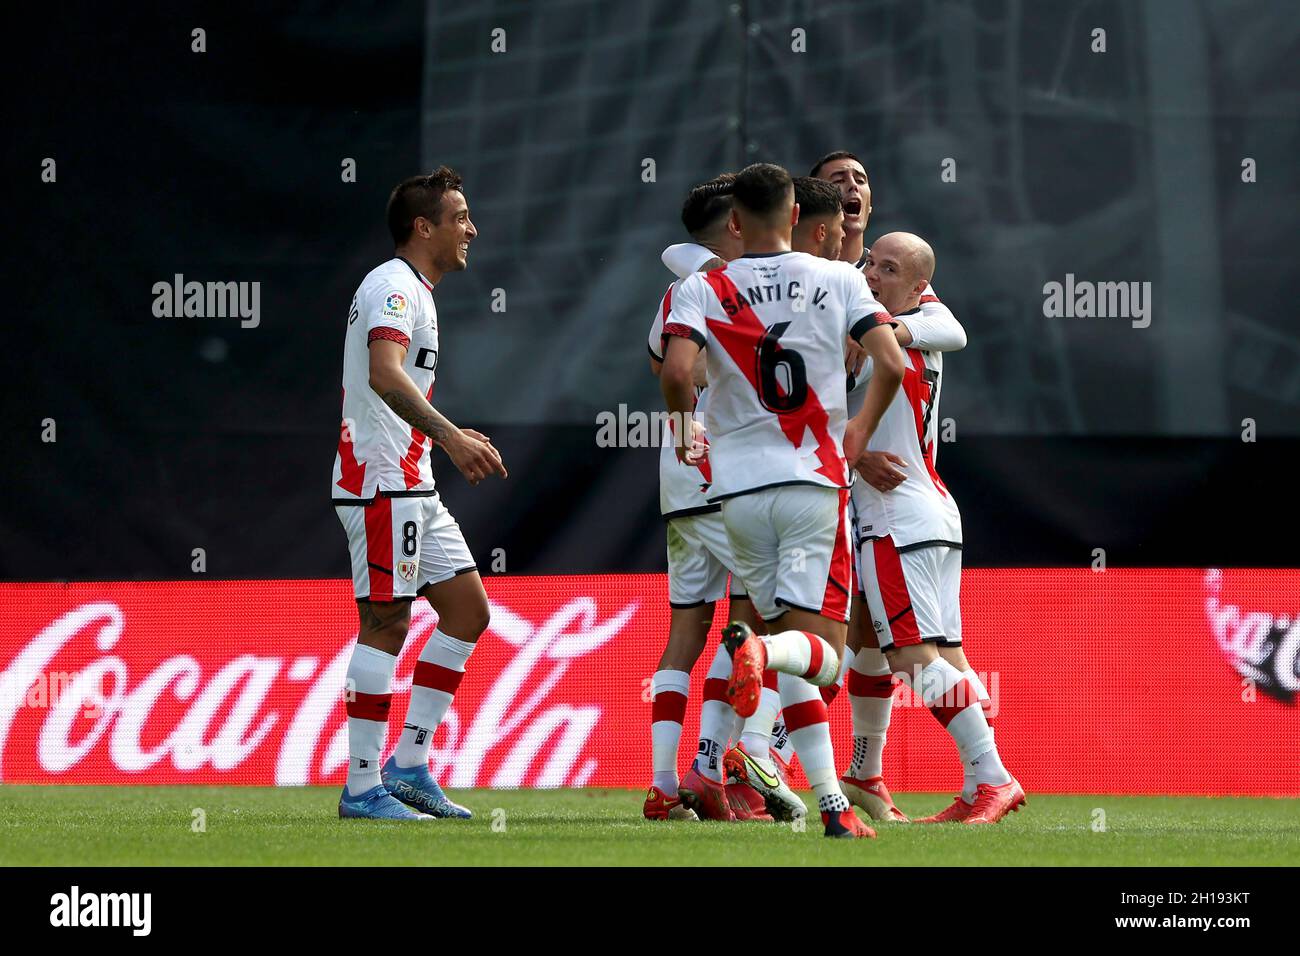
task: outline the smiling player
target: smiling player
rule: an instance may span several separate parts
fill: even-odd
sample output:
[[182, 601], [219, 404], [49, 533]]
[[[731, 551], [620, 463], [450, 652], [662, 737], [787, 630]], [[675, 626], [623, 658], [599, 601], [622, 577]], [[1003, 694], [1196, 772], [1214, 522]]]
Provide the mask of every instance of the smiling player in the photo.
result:
[[[493, 474], [507, 477], [501, 457], [485, 435], [455, 426], [430, 404], [439, 354], [438, 321], [432, 291], [445, 274], [466, 269], [470, 242], [476, 237], [459, 175], [444, 165], [429, 175], [404, 180], [391, 193], [386, 214], [396, 254], [364, 277], [350, 308], [344, 348], [343, 419], [333, 473], [333, 502], [348, 539], [360, 625], [347, 673], [348, 774], [339, 805], [339, 817], [414, 819], [471, 816], [470, 812], [448, 800], [428, 770], [429, 743], [452, 701], [475, 643], [490, 619], [487, 598], [473, 558], [454, 519], [444, 507], [434, 485], [430, 459], [432, 446], [439, 445], [472, 485]], [[412, 599], [424, 596], [438, 613], [438, 625], [418, 657], [405, 725], [393, 756], [380, 768], [396, 663], [407, 635]]]

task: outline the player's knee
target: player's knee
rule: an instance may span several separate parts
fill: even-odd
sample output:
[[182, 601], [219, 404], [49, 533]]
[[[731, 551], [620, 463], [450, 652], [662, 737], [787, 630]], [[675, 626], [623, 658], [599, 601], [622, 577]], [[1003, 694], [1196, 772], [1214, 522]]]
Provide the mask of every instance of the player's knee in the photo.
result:
[[359, 642], [391, 654], [399, 653], [404, 644], [409, 628], [409, 615], [386, 615], [375, 613], [363, 614], [359, 634]]
[[490, 626], [491, 616], [488, 602], [485, 597], [480, 601], [475, 601], [457, 609], [454, 616], [455, 636], [462, 640], [471, 641], [475, 640]]

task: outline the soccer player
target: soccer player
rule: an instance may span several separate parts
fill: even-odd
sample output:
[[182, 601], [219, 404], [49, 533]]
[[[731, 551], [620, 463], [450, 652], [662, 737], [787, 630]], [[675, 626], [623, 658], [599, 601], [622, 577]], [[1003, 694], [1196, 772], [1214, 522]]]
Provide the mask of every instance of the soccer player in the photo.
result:
[[865, 253], [864, 243], [866, 226], [871, 212], [871, 189], [863, 164], [854, 154], [846, 150], [836, 150], [825, 155], [815, 163], [808, 176], [830, 182], [839, 189], [844, 210], [844, 237], [839, 254], [839, 260], [857, 264], [858, 269], [862, 267]]
[[[803, 806], [787, 785], [787, 761], [780, 748], [772, 748], [773, 737], [789, 751], [789, 738], [778, 718], [780, 703], [775, 672], [764, 672], [765, 685], [757, 709], [745, 720], [738, 741], [723, 757], [728, 779], [750, 785], [764, 797], [769, 810], [776, 819], [789, 819], [791, 814], [801, 817]], [[794, 178], [795, 200], [799, 207], [799, 217], [792, 230], [791, 249], [830, 260], [838, 259], [843, 233], [843, 212], [839, 191], [830, 183], [809, 177]], [[720, 258], [708, 247], [697, 242], [670, 246], [663, 254], [664, 264], [686, 276], [697, 266], [704, 271], [723, 265], [737, 253]], [[706, 696], [730, 677], [730, 658], [721, 646], [711, 668]], [[828, 706], [840, 684], [834, 682], [820, 691]], [[744, 622], [760, 631], [754, 620], [745, 618]], [[697, 407], [696, 418], [702, 417], [702, 410]], [[664, 460], [677, 462], [674, 455]], [[858, 353], [862, 349], [852, 342]]]
[[[871, 837], [875, 833], [856, 816], [838, 786], [825, 706], [817, 689], [836, 680], [845, 638], [852, 559], [847, 516], [849, 473], [902, 379], [903, 359], [885, 313], [853, 266], [791, 251], [791, 229], [798, 216], [792, 179], [779, 165], [755, 164], [736, 175], [732, 216], [744, 243], [744, 254], [723, 268], [687, 278], [676, 293], [664, 330], [668, 338], [660, 383], [670, 412], [687, 419], [694, 407], [693, 366], [706, 344], [710, 401], [705, 418], [713, 476], [708, 500], [720, 503], [737, 571], [769, 632], [778, 619], [784, 629], [761, 637], [739, 621], [723, 632], [734, 653], [728, 696], [738, 714], [747, 718], [758, 706], [765, 670], [777, 671], [781, 704], [796, 751], [817, 797], [827, 837]], [[859, 415], [846, 423], [844, 373], [846, 334], [858, 340], [874, 361], [874, 373]], [[683, 446], [676, 451], [683, 461], [694, 450]]]
[[[868, 628], [861, 588], [853, 594], [845, 666], [854, 725], [853, 762], [840, 784], [851, 802], [865, 810], [873, 819], [907, 822], [907, 817], [894, 803], [882, 776], [882, 753], [891, 713], [893, 684], [889, 664], [879, 650], [873, 628]], [[846, 150], [836, 150], [819, 159], [810, 173], [837, 188], [849, 211], [844, 222], [845, 236], [838, 257], [864, 271], [869, 251], [865, 247], [865, 230], [870, 219], [872, 194], [865, 169], [858, 157]], [[965, 348], [965, 335], [959, 324], [928, 283], [921, 296], [921, 311], [904, 322], [893, 322], [899, 343], [905, 347], [911, 345], [913, 330], [924, 339], [916, 343], [941, 361], [940, 352]], [[906, 478], [904, 460], [886, 451], [868, 450], [858, 462], [858, 477], [884, 493]], [[850, 343], [851, 393], [863, 368], [861, 349]], [[859, 528], [858, 503], [866, 492], [860, 480], [855, 482], [850, 508], [854, 529]], [[851, 398], [850, 411], [857, 405]]]
[[[669, 639], [653, 679], [652, 725], [653, 780], [642, 810], [646, 819], [786, 819], [806, 814], [806, 807], [781, 779], [763, 796], [746, 782], [726, 783], [723, 756], [735, 731], [737, 718], [724, 694], [732, 661], [720, 643], [705, 682], [697, 756], [683, 781], [677, 780], [678, 754], [691, 670], [706, 645], [716, 602], [727, 594], [728, 572], [733, 563], [719, 504], [709, 503], [704, 493], [711, 479], [708, 459], [689, 464], [677, 460], [671, 429], [664, 437], [660, 458], [660, 510], [667, 524], [670, 615]], [[725, 174], [692, 189], [682, 208], [682, 223], [694, 241], [695, 259], [720, 264], [741, 253], [741, 240], [730, 219], [733, 175]], [[680, 280], [670, 286], [661, 301], [650, 330], [648, 344], [652, 373], [659, 375], [663, 357], [663, 327]], [[733, 617], [756, 625], [757, 618], [736, 577], [732, 576], [731, 604]], [[697, 421], [707, 407], [708, 393], [703, 352], [693, 368]]]
[[[995, 823], [1025, 802], [1024, 791], [1003, 766], [984, 712], [988, 694], [962, 653], [960, 616], [961, 522], [956, 503], [934, 468], [935, 411], [941, 382], [942, 350], [964, 347], [965, 331], [926, 318], [920, 307], [934, 270], [934, 252], [922, 238], [907, 233], [892, 233], [877, 239], [869, 251], [865, 273], [873, 294], [892, 315], [908, 358], [902, 388], [897, 392], [869, 443], [871, 451], [888, 453], [907, 474], [896, 482], [880, 479], [855, 484], [862, 585], [878, 645], [884, 652], [890, 672], [900, 675], [953, 738], [966, 771], [964, 792], [945, 813], [918, 822], [962, 821], [969, 824]], [[842, 783], [847, 794], [879, 781], [880, 755], [889, 716], [889, 677], [874, 666], [878, 651], [867, 644], [858, 646], [848, 684], [854, 712], [854, 762]], [[879, 683], [879, 709], [871, 714], [864, 709], [874, 696], [861, 691], [869, 683]], [[858, 382], [869, 382], [874, 371], [868, 361]], [[848, 404], [871, 397], [858, 389]]]
[[[789, 736], [779, 719], [780, 699], [771, 679], [776, 676], [775, 672], [764, 672], [764, 680], [768, 681], [755, 712], [746, 719], [740, 739], [723, 759], [730, 777], [748, 783], [770, 800], [769, 794], [777, 785], [784, 787], [788, 760], [781, 750], [789, 751]], [[791, 249], [832, 261], [838, 260], [843, 234], [843, 208], [838, 190], [827, 182], [809, 177], [797, 177], [793, 180], [795, 200], [800, 212], [791, 232]], [[829, 705], [840, 685], [838, 681], [819, 689], [823, 699]], [[773, 738], [786, 746], [772, 747]], [[843, 680], [845, 668], [841, 667], [839, 682]], [[862, 349], [850, 340], [849, 341], [859, 353]]]
[[791, 249], [834, 261], [840, 259], [842, 246], [845, 236], [845, 211], [840, 193], [834, 186], [826, 181], [812, 177], [796, 177], [794, 181], [796, 202], [799, 206], [799, 219], [792, 228]]
[[[369, 272], [351, 302], [344, 347], [343, 419], [333, 474], [333, 503], [347, 535], [360, 625], [347, 674], [348, 774], [339, 805], [339, 817], [405, 819], [470, 818], [470, 811], [451, 802], [428, 771], [430, 742], [452, 700], [474, 645], [489, 623], [488, 598], [460, 529], [437, 495], [431, 469], [431, 448], [439, 445], [471, 485], [493, 475], [507, 476], [501, 456], [485, 434], [455, 426], [430, 404], [439, 354], [438, 322], [432, 290], [447, 273], [466, 269], [469, 245], [476, 236], [458, 173], [443, 165], [429, 175], [405, 179], [390, 193], [386, 220], [395, 245], [394, 257]], [[411, 600], [422, 595], [438, 613], [438, 625], [419, 655], [403, 730], [393, 755], [380, 767], [391, 699], [391, 680], [408, 631]]]

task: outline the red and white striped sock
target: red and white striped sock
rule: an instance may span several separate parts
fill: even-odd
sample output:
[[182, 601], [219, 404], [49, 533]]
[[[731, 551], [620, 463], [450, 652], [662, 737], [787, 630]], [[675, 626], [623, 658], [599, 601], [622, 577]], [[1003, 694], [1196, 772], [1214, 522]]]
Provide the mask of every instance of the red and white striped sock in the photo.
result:
[[956, 742], [962, 764], [973, 764], [976, 783], [1005, 784], [1011, 779], [1001, 762], [976, 691], [965, 677], [944, 659], [938, 658], [919, 671], [920, 695], [925, 705]]
[[781, 707], [780, 695], [778, 688], [778, 672], [765, 669], [763, 676], [763, 688], [757, 710], [743, 724], [740, 741], [751, 755], [764, 759], [768, 759], [773, 727]]
[[823, 638], [811, 633], [797, 630], [790, 630], [759, 638], [766, 644], [768, 669], [805, 678], [810, 683], [820, 687], [832, 684], [837, 676], [841, 659]]
[[660, 670], [655, 673], [652, 682], [652, 722], [651, 726], [653, 785], [669, 796], [676, 796], [678, 784], [678, 751], [689, 690], [689, 672], [675, 670]]
[[391, 700], [391, 684], [397, 658], [376, 648], [358, 643], [353, 649], [347, 673], [345, 695], [348, 731], [348, 754], [347, 790], [356, 797], [380, 784], [380, 759], [385, 739]]
[[819, 811], [832, 813], [847, 809], [849, 805], [839, 786], [826, 707], [816, 687], [802, 678], [782, 672], [778, 682], [784, 719], [792, 742], [806, 776], [818, 799]]
[[874, 648], [862, 648], [856, 656], [853, 668], [848, 672], [847, 682], [852, 714], [853, 736], [853, 757], [847, 776], [857, 779], [868, 779], [882, 774], [882, 756], [892, 711], [893, 696], [893, 684], [891, 672], [882, 652]]
[[426, 642], [417, 660], [412, 683], [411, 696], [401, 735], [394, 753], [395, 764], [403, 768], [427, 765], [433, 735], [445, 716], [464, 674], [466, 663], [475, 645], [450, 636], [436, 628]]

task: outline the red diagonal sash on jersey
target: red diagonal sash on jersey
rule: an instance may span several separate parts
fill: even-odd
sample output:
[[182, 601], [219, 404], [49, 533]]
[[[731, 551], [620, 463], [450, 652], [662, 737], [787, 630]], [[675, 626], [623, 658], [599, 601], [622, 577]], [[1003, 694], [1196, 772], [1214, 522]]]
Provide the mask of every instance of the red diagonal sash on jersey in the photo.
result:
[[[703, 479], [703, 483], [700, 489], [701, 492], [707, 491], [708, 486], [712, 483], [711, 464], [706, 452], [705, 456], [695, 462], [693, 466], [699, 470]], [[669, 429], [676, 441], [675, 419], [670, 417], [668, 421]], [[693, 407], [692, 418], [694, 417], [694, 408], [698, 406], [699, 393], [698, 389]], [[709, 442], [706, 434], [700, 439], [707, 449]], [[686, 465], [687, 463], [679, 459], [679, 463]]]
[[[730, 322], [706, 319], [707, 326], [757, 393], [759, 389], [756, 364], [758, 346], [766, 333], [765, 327], [722, 267], [706, 273], [705, 278], [721, 302], [729, 296], [737, 308]], [[797, 450], [801, 446], [805, 432], [811, 430], [818, 443], [817, 456], [822, 465], [815, 470], [839, 486], [847, 485], [847, 476], [843, 455], [829, 431], [829, 416], [810, 383], [806, 401], [797, 409], [775, 414], [784, 434]]]
[[[349, 423], [345, 418], [341, 423], [338, 451], [341, 475], [337, 485], [355, 496], [360, 496], [364, 484], [366, 463], [358, 463], [354, 451], [355, 435], [349, 427]], [[346, 390], [343, 394], [344, 403], [346, 398]]]
[[903, 390], [914, 417], [919, 447], [929, 475], [937, 490], [946, 497], [947, 492], [933, 465], [933, 448], [926, 444], [924, 417], [922, 402], [928, 393], [932, 394], [931, 387], [924, 379], [925, 365], [920, 350], [909, 348], [904, 351], [910, 365], [904, 373]]
[[[411, 425], [411, 442], [405, 454], [400, 463], [403, 474], [406, 489], [410, 490], [420, 483], [420, 462], [424, 453], [427, 436], [415, 427]], [[426, 395], [426, 400], [431, 400], [433, 385], [431, 384]]]

